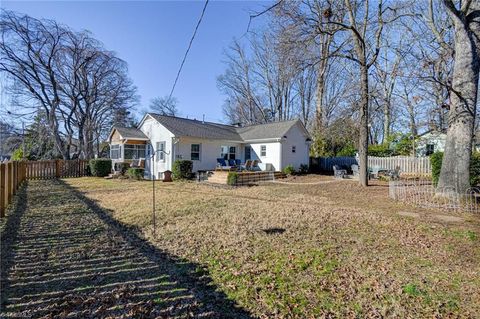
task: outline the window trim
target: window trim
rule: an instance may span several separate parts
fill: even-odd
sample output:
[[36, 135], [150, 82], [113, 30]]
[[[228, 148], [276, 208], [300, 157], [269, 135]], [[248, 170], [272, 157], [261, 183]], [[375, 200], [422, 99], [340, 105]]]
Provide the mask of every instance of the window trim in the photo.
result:
[[[110, 159], [115, 160], [121, 159], [122, 158], [121, 149], [121, 145], [119, 144], [113, 144], [111, 145], [110, 146]], [[117, 157], [114, 158], [112, 155], [112, 152], [115, 151], [117, 152]]]
[[267, 145], [260, 145], [260, 156], [262, 157], [266, 157], [267, 155]]
[[[201, 161], [201, 143], [194, 143], [190, 144], [191, 148], [190, 146], [190, 159], [193, 161]], [[193, 152], [192, 148], [194, 145], [198, 145], [198, 152]], [[194, 159], [192, 158], [192, 154], [196, 154], [194, 153], [198, 153], [198, 159]]]
[[[165, 155], [166, 141], [158, 141], [160, 142], [156, 142], [156, 147], [157, 147], [155, 157], [157, 162], [165, 162]], [[159, 152], [161, 150], [164, 152]], [[160, 147], [161, 146], [163, 147]]]

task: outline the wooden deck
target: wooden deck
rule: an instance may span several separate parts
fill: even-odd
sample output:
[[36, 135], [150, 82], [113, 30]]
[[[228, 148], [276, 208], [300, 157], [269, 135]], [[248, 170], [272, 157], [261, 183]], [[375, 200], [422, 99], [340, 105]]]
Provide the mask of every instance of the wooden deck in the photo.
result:
[[[267, 171], [242, 171], [237, 173], [237, 181], [236, 186], [246, 185], [258, 182], [267, 181], [271, 181], [276, 179], [285, 178], [286, 176], [283, 172], [277, 171], [273, 172]], [[223, 184], [227, 184], [228, 175], [231, 171], [221, 170], [215, 170], [212, 175], [209, 176], [207, 181], [211, 183]]]

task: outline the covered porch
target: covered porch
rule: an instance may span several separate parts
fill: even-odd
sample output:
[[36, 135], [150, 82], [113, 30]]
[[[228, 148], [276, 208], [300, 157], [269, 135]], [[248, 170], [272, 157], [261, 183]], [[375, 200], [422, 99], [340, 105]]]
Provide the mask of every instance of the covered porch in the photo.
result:
[[144, 168], [145, 166], [145, 161], [149, 138], [136, 128], [114, 127], [109, 137], [110, 149], [110, 157], [112, 160], [112, 168], [115, 172], [121, 169], [121, 164], [126, 163], [130, 164], [134, 163], [137, 166]]

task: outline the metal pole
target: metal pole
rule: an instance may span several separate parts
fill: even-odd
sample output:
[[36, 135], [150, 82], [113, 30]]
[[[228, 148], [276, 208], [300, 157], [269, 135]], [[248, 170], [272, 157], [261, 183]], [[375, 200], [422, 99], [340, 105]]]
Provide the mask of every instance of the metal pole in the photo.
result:
[[25, 128], [24, 121], [22, 121], [22, 159], [25, 159], [26, 154], [25, 143]]
[[[156, 220], [155, 201], [155, 169], [154, 171], [155, 165], [155, 151], [153, 151], [152, 158], [151, 156], [152, 162], [152, 192], [153, 190], [152, 196], [153, 200], [152, 205], [152, 210], [153, 228], [153, 233], [154, 239], [156, 236]], [[152, 146], [152, 150], [155, 150], [153, 148], [153, 144]]]

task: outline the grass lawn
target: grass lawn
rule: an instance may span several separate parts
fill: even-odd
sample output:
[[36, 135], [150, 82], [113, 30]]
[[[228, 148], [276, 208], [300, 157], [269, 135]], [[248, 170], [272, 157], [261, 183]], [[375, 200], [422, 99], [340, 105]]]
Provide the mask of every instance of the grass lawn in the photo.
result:
[[108, 180], [95, 178], [74, 178], [64, 180], [108, 210], [114, 218], [125, 224], [142, 230], [147, 239], [163, 250], [203, 266], [215, 283], [228, 297], [253, 314], [260, 317], [457, 317], [477, 317], [480, 311], [480, 216], [428, 211], [407, 206], [388, 200], [388, 185], [380, 184], [364, 189], [352, 181], [331, 181], [331, 178], [309, 176], [292, 180], [290, 184], [266, 184], [259, 186], [230, 189], [189, 182], [157, 183], [157, 237], [153, 238], [151, 230], [151, 181]]

